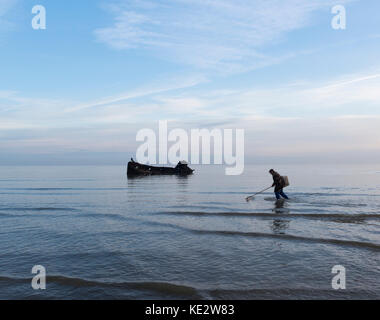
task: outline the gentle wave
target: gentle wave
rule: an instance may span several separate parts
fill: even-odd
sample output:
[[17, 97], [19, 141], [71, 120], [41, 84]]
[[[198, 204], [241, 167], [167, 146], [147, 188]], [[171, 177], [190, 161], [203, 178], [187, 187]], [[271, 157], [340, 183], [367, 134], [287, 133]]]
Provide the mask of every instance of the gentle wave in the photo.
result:
[[319, 243], [324, 243], [343, 246], [350, 246], [363, 248], [375, 250], [380, 250], [380, 244], [377, 244], [369, 242], [363, 242], [357, 241], [336, 239], [314, 238], [298, 236], [282, 234], [274, 234], [251, 232], [228, 231], [220, 230], [204, 230], [188, 229], [189, 231], [200, 234], [210, 234], [230, 236], [240, 236], [251, 237], [266, 238], [277, 239], [290, 240], [310, 242]]
[[4, 276], [0, 276], [0, 283], [3, 282], [21, 283], [29, 282], [31, 281], [31, 279], [23, 278], [8, 277]]
[[0, 208], [0, 211], [75, 211], [78, 209], [71, 208], [67, 208], [49, 207], [10, 207], [6, 208]]
[[[166, 294], [171, 294], [196, 298], [201, 298], [196, 288], [190, 286], [167, 282], [142, 281], [140, 282], [105, 282], [87, 279], [70, 277], [60, 275], [46, 276], [47, 282], [66, 286], [79, 287], [102, 287], [126, 289], [132, 289], [146, 291], [153, 291]], [[26, 283], [31, 281], [31, 279], [0, 276], [0, 282]]]
[[32, 214], [34, 215], [28, 214], [16, 214], [4, 213], [0, 213], [0, 217], [3, 218], [34, 218], [47, 217], [47, 215], [43, 214]]
[[310, 193], [304, 193], [294, 192], [296, 193], [292, 193], [292, 196], [296, 198], [299, 196], [302, 198], [309, 198], [314, 196], [321, 197], [345, 197], [349, 196], [360, 197], [366, 196], [364, 197], [380, 197], [380, 195], [378, 194], [357, 193], [350, 193], [346, 192], [338, 193], [324, 193], [320, 192]]
[[214, 212], [192, 211], [162, 211], [157, 214], [180, 215], [207, 216], [220, 216], [253, 217], [261, 217], [276, 218], [280, 217], [293, 218], [301, 217], [302, 218], [332, 219], [345, 219], [352, 220], [359, 219], [357, 220], [368, 219], [380, 219], [380, 214], [329, 214], [311, 213], [305, 214], [299, 213], [295, 214], [289, 213], [269, 213], [259, 212], [255, 213], [249, 212]]
[[8, 214], [0, 213], [0, 217], [14, 217], [14, 215], [10, 214]]
[[207, 210], [213, 210], [211, 209], [218, 210], [234, 210], [230, 207], [216, 206], [206, 205], [208, 206], [190, 205], [183, 205], [181, 206], [168, 206], [168, 208], [175, 209], [185, 209], [183, 208], [190, 209]]
[[326, 202], [321, 201], [317, 202], [308, 202], [307, 204], [309, 205], [321, 207], [330, 207], [335, 206], [347, 208], [361, 208], [369, 206], [367, 205], [369, 204], [359, 203], [352, 203], [344, 202], [340, 203], [336, 202]]
[[93, 190], [97, 191], [101, 191], [120, 190], [126, 190], [128, 189], [124, 187], [104, 188], [72, 188], [66, 187], [68, 188], [0, 188], [0, 190], [13, 191], [67, 191], [65, 190], [72, 191], [93, 191]]
[[[303, 299], [324, 299], [329, 298], [342, 299], [346, 299], [353, 296], [367, 299], [371, 297], [377, 299], [379, 295], [374, 291], [363, 290], [359, 288], [353, 288], [349, 290], [340, 291], [318, 288], [283, 288], [246, 288], [242, 289], [230, 288], [197, 288], [193, 286], [166, 282], [143, 281], [141, 282], [105, 282], [80, 278], [76, 278], [59, 275], [47, 276], [47, 282], [76, 288], [99, 288], [120, 289], [123, 293], [126, 290], [134, 290], [146, 292], [153, 292], [166, 295], [171, 295], [177, 298], [194, 299], [199, 299], [232, 300], [237, 299], [241, 300], [262, 299], [292, 299], [295, 297], [303, 297]], [[27, 278], [5, 277], [0, 275], [0, 283], [5, 283], [2, 285], [26, 284], [30, 283], [31, 279]], [[119, 297], [123, 299], [122, 293]]]
[[[141, 221], [141, 220], [115, 213], [116, 214], [102, 213], [83, 213], [80, 209], [70, 208], [2, 208], [0, 211], [0, 217], [12, 217], [16, 218], [25, 217], [31, 218], [46, 217], [55, 217], [56, 213], [50, 215], [47, 213], [51, 211], [56, 212], [67, 212], [78, 213], [74, 216], [77, 218], [86, 218], [105, 219], [109, 219], [121, 221]], [[20, 214], [15, 212], [29, 212], [27, 211], [36, 212], [43, 212], [43, 214], [34, 213], [32, 214]], [[13, 211], [16, 213], [9, 213]]]
[[376, 299], [378, 298], [378, 294], [360, 289], [342, 290], [321, 289], [311, 288], [267, 288], [263, 289], [251, 289], [233, 290], [225, 289], [209, 290], [207, 298], [219, 300], [231, 300], [240, 299], [238, 300], [266, 299], [270, 300], [279, 299], [284, 300], [295, 299], [293, 298], [310, 300], [317, 299], [351, 299], [354, 297], [360, 299], [367, 299], [371, 298]]
[[348, 246], [363, 248], [365, 249], [380, 250], [380, 244], [350, 240], [336, 239], [315, 238], [283, 234], [250, 232], [233, 231], [225, 230], [207, 230], [193, 229], [169, 223], [163, 223], [155, 221], [144, 221], [145, 223], [150, 224], [163, 226], [177, 229], [198, 234], [220, 235], [223, 236], [240, 236], [249, 237], [266, 238], [283, 240], [292, 241], [301, 241], [317, 243], [325, 243], [333, 245]]

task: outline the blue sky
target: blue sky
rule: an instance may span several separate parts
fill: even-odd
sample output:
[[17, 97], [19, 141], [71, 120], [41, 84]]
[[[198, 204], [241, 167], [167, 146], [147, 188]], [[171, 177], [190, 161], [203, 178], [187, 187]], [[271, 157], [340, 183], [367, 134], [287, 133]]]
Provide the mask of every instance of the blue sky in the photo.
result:
[[[209, 127], [244, 128], [246, 132], [246, 153], [248, 162], [267, 157], [281, 161], [305, 161], [323, 158], [335, 161], [379, 161], [380, 128], [380, 2], [375, 0], [182, 0], [171, 1], [121, 0], [115, 1], [75, 0], [0, 0], [0, 163], [43, 163], [65, 159], [64, 163], [92, 163], [118, 163], [136, 151], [135, 133], [142, 128], [157, 128], [157, 120], [169, 120], [172, 127], [190, 128]], [[347, 15], [347, 30], [333, 30], [331, 8], [337, 4], [345, 5]], [[47, 30], [32, 30], [32, 7], [38, 4], [44, 5], [47, 12]]]

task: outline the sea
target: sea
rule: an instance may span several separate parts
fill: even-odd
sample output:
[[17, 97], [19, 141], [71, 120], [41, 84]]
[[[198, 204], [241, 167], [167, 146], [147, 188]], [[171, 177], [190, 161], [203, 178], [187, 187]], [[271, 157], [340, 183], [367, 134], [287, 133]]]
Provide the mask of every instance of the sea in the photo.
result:
[[[217, 299], [380, 299], [380, 165], [311, 165], [281, 165], [273, 168], [278, 172], [289, 177], [290, 186], [285, 189], [290, 201], [276, 201], [272, 190], [256, 196], [252, 201], [246, 203], [245, 197], [272, 185], [268, 166], [247, 164], [241, 176], [227, 176], [223, 166], [193, 166], [195, 173], [189, 177], [167, 176], [156, 176], [127, 179], [126, 166], [0, 166], [0, 299]], [[44, 275], [42, 271], [32, 273], [34, 266], [42, 266], [46, 273], [46, 289], [35, 289], [32, 278]]]

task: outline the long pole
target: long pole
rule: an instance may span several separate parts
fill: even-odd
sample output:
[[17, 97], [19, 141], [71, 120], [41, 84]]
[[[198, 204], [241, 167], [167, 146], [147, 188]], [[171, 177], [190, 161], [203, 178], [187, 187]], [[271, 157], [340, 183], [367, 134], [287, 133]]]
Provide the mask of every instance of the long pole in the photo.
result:
[[270, 189], [271, 188], [273, 188], [271, 187], [273, 186], [269, 187], [261, 191], [256, 193], [253, 195], [246, 198], [246, 200], [247, 202], [251, 200], [253, 197], [266, 191]]

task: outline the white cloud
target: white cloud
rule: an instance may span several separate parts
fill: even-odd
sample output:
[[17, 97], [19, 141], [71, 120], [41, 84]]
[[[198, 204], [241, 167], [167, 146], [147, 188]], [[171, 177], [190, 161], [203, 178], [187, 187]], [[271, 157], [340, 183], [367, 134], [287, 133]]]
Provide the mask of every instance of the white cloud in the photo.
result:
[[156, 128], [158, 119], [170, 119], [169, 127], [173, 128], [222, 127], [246, 129], [246, 137], [248, 145], [247, 156], [253, 158], [258, 154], [265, 156], [308, 155], [339, 152], [348, 152], [352, 154], [363, 152], [377, 153], [380, 143], [380, 91], [380, 74], [374, 71], [366, 73], [346, 75], [327, 82], [313, 83], [302, 81], [280, 87], [246, 88], [240, 90], [222, 89], [209, 90], [201, 86], [173, 86], [161, 84], [161, 89], [155, 84], [150, 87], [90, 102], [83, 102], [52, 100], [23, 97], [18, 93], [10, 91], [0, 91], [0, 108], [1, 112], [0, 131], [0, 147], [4, 150], [64, 150], [117, 151], [130, 150], [136, 146], [135, 137], [137, 130], [147, 127]]
[[238, 115], [242, 117], [272, 116], [283, 117], [312, 117], [319, 116], [326, 117], [340, 115], [355, 114], [360, 115], [375, 114], [380, 114], [380, 74], [376, 72], [365, 74], [354, 74], [345, 76], [326, 82], [312, 82], [301, 81], [297, 83], [276, 87], [252, 88], [247, 88], [235, 91], [207, 93], [208, 106], [219, 110], [221, 115], [227, 116]]
[[[164, 0], [155, 2], [151, 1], [136, 0], [134, 1], [120, 1], [108, 7], [115, 17], [113, 26], [97, 29], [95, 33], [98, 40], [118, 49], [142, 48], [154, 51], [158, 55], [205, 69], [215, 69], [222, 72], [240, 71], [244, 64], [244, 70], [250, 69], [273, 63], [282, 59], [286, 59], [289, 55], [269, 57], [259, 51], [268, 44], [272, 45], [283, 38], [287, 33], [303, 27], [310, 23], [312, 13], [318, 10], [328, 8], [335, 4], [336, 0], [217, 0]], [[340, 3], [344, 3], [348, 0], [341, 0]]]
[[172, 80], [167, 83], [155, 84], [120, 94], [88, 102], [80, 102], [22, 97], [18, 93], [10, 91], [0, 91], [0, 110], [2, 114], [2, 120], [8, 123], [20, 122], [43, 128], [61, 127], [92, 126], [103, 124], [140, 123], [162, 119], [168, 119], [185, 121], [224, 122], [233, 119], [248, 119], [255, 120], [268, 117], [283, 118], [331, 117], [352, 115], [361, 116], [380, 115], [380, 73], [373, 72], [366, 74], [354, 74], [338, 78], [328, 82], [310, 83], [305, 81], [278, 87], [252, 88], [243, 88], [239, 90], [221, 89], [210, 90], [198, 85], [200, 79], [191, 77], [184, 81]]

